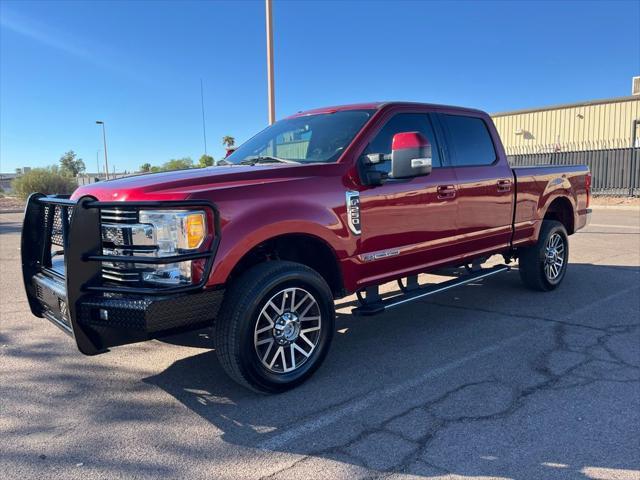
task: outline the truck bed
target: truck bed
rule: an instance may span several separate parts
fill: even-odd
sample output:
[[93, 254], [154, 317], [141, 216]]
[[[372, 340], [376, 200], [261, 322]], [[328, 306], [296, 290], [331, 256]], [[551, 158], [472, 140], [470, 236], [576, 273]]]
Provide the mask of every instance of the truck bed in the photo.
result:
[[569, 230], [570, 235], [583, 227], [587, 221], [589, 199], [588, 188], [588, 181], [589, 170], [586, 165], [545, 165], [543, 166], [526, 166], [512, 168], [516, 183], [516, 193], [514, 213], [514, 227], [513, 246], [519, 246], [531, 243], [536, 239], [543, 218], [549, 206], [557, 199], [558, 202], [569, 202], [574, 212], [573, 225]]

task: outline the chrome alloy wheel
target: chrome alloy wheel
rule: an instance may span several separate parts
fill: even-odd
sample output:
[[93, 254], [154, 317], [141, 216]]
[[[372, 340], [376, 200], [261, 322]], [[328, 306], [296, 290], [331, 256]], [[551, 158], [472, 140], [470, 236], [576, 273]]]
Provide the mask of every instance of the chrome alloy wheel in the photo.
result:
[[554, 233], [547, 241], [545, 248], [544, 269], [546, 277], [550, 281], [554, 281], [559, 278], [563, 270], [565, 262], [565, 243], [563, 237], [558, 233]]
[[313, 353], [319, 342], [321, 330], [321, 318], [320, 307], [312, 294], [303, 289], [293, 287], [279, 291], [268, 300], [258, 316], [254, 331], [254, 344], [255, 350], [261, 362], [269, 371], [280, 374], [289, 373], [301, 367]]

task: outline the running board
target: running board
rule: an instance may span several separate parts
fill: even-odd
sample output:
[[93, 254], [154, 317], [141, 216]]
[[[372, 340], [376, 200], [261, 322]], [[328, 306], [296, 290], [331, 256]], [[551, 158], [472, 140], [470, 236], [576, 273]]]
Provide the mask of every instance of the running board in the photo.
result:
[[438, 293], [482, 279], [503, 272], [509, 271], [510, 267], [506, 265], [498, 265], [491, 268], [482, 269], [438, 284], [430, 284], [408, 292], [390, 297], [370, 304], [363, 303], [359, 306], [352, 309], [351, 314], [358, 316], [369, 316], [378, 314], [395, 307]]

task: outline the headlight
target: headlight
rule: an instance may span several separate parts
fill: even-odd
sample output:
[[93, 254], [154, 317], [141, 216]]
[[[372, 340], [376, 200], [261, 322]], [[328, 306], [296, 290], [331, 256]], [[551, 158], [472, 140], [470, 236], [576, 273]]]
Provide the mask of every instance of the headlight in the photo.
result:
[[143, 210], [139, 212], [139, 222], [142, 224], [151, 224], [154, 228], [156, 242], [160, 256], [174, 255], [186, 250], [193, 250], [199, 248], [202, 244], [206, 236], [206, 220], [205, 213], [201, 211], [161, 210]]
[[[164, 210], [141, 210], [139, 214], [139, 223], [152, 225], [154, 231], [155, 243], [158, 247], [156, 254], [161, 257], [179, 254], [198, 249], [203, 243], [206, 237], [206, 217], [204, 211]], [[172, 284], [191, 283], [192, 261], [154, 265], [147, 272], [143, 272], [142, 277], [143, 281], [162, 284]]]

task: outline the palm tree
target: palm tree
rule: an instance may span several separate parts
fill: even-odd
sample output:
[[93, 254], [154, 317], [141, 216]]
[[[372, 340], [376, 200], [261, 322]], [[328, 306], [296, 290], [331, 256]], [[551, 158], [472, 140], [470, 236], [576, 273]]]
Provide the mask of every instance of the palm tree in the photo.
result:
[[231, 136], [224, 136], [222, 139], [222, 144], [226, 146], [228, 148], [232, 148], [235, 144], [235, 138]]

